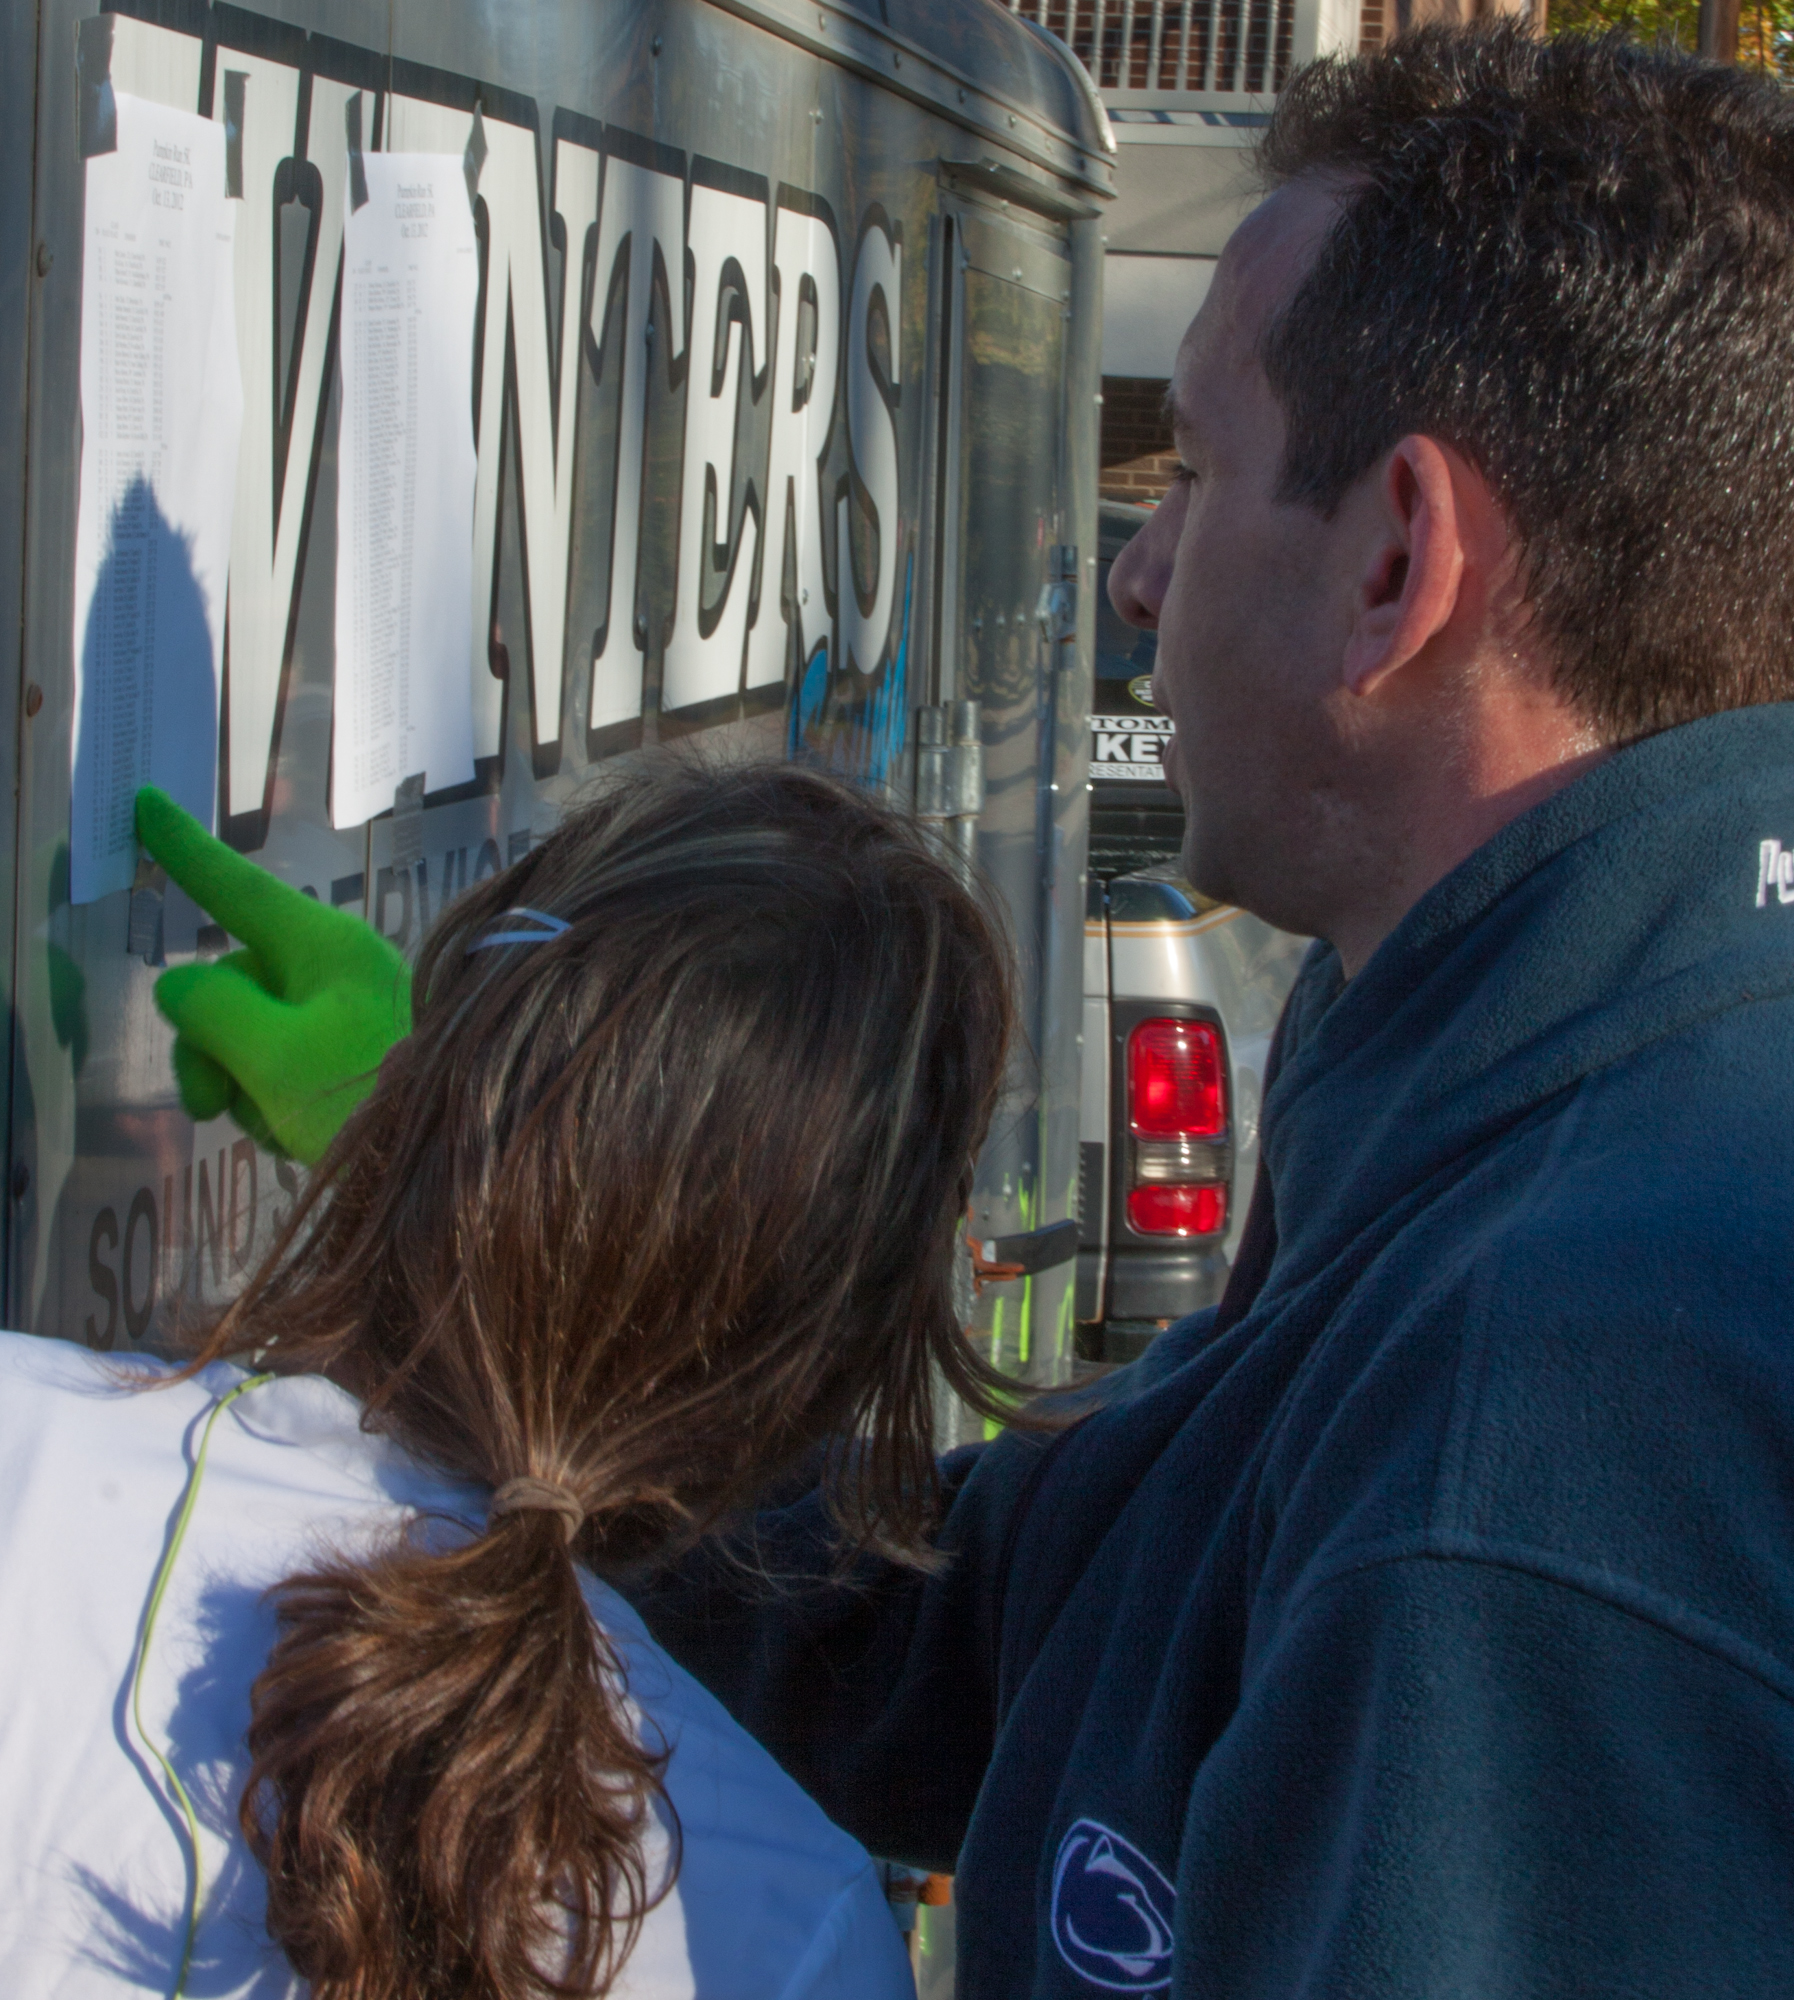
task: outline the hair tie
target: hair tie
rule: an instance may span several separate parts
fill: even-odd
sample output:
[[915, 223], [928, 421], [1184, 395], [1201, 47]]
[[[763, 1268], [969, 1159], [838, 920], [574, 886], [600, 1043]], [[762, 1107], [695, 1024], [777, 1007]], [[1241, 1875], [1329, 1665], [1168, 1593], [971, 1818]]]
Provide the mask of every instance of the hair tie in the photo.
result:
[[513, 1513], [540, 1511], [556, 1513], [562, 1517], [565, 1541], [571, 1545], [584, 1523], [587, 1512], [576, 1494], [564, 1483], [526, 1475], [510, 1479], [496, 1489], [488, 1512], [492, 1520]]
[[527, 945], [547, 941], [566, 933], [571, 927], [567, 921], [541, 911], [524, 906], [513, 906], [502, 914], [500, 921], [514, 918], [528, 921], [535, 928], [497, 930], [471, 942], [466, 948], [467, 955], [480, 950], [514, 944]]

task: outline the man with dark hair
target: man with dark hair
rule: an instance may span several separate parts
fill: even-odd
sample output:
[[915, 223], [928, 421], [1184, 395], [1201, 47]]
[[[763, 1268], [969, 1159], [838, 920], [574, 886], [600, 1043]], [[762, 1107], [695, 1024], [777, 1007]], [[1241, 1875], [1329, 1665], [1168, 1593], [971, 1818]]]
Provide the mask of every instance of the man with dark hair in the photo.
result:
[[1279, 104], [1260, 156], [1274, 193], [1237, 232], [1179, 358], [1171, 408], [1185, 466], [1154, 520], [1116, 564], [1112, 591], [1124, 616], [1161, 629], [1160, 680], [1179, 729], [1171, 767], [1188, 800], [1187, 868], [1199, 887], [1334, 945], [1350, 975], [1427, 888], [1523, 810], [1619, 746], [1706, 716], [1794, 696], [1794, 567], [1773, 555], [1794, 545], [1794, 105], [1777, 85], [1618, 40], [1537, 43], [1512, 28], [1479, 35], [1424, 32], [1377, 61], [1317, 66], [1295, 79]]
[[737, 1571], [690, 1569], [645, 1595], [653, 1625], [840, 1820], [880, 1852], [958, 1873], [960, 1991], [969, 1997], [1794, 1993], [1794, 707], [1794, 157], [1794, 103], [1775, 85], [1618, 41], [1541, 43], [1503, 31], [1417, 34], [1380, 56], [1310, 69], [1279, 101], [1262, 153], [1271, 195], [1232, 239], [1176, 365], [1177, 481], [1112, 578], [1125, 615], [1155, 628], [1194, 883], [1319, 940], [1287, 1010], [1248, 1236], [1223, 1305], [1171, 1328], [1079, 1423], [950, 1459], [940, 1568], [826, 1580], [827, 1524], [815, 1493], [757, 1523], [758, 1554], [788, 1588], [744, 1603]]

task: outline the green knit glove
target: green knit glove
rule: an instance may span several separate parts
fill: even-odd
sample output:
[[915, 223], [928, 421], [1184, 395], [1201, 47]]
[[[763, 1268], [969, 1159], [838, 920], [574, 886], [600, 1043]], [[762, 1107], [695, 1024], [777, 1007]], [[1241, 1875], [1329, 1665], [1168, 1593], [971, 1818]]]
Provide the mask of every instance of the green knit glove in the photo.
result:
[[176, 1031], [173, 1060], [181, 1102], [196, 1121], [227, 1111], [257, 1143], [314, 1165], [358, 1103], [369, 1093], [386, 1050], [411, 1031], [410, 972], [401, 955], [360, 917], [305, 896], [219, 841], [163, 792], [146, 786], [136, 796], [138, 838], [173, 879], [244, 947], [214, 962], [172, 968], [155, 983], [155, 1004]]

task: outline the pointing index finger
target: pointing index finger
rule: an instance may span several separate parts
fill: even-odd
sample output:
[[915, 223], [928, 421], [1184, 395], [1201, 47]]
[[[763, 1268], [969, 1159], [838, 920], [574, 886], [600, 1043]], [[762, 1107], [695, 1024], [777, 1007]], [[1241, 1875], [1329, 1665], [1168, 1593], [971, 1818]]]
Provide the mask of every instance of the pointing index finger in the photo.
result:
[[321, 906], [207, 832], [201, 824], [157, 787], [140, 788], [135, 802], [138, 837], [171, 878], [232, 935], [250, 945], [277, 976], [284, 979], [295, 955], [307, 952], [322, 920], [329, 921]]

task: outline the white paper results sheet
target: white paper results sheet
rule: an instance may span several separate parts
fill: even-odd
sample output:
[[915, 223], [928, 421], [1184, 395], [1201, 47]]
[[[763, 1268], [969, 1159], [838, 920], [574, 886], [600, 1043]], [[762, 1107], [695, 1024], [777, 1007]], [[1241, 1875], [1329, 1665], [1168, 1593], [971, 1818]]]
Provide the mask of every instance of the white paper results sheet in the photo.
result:
[[226, 195], [225, 129], [215, 121], [117, 93], [115, 150], [86, 159], [80, 366], [82, 427], [73, 636], [75, 708], [71, 742], [71, 899], [79, 904], [130, 886], [135, 872], [134, 797], [143, 782], [160, 785], [210, 828], [215, 820], [221, 650], [242, 404], [233, 289], [234, 206]]
[[358, 204], [354, 173], [347, 188], [341, 333], [342, 411], [340, 432], [332, 821], [338, 828], [354, 826], [389, 808], [402, 779], [423, 772], [431, 792], [473, 777], [472, 634], [468, 603], [476, 464], [472, 419], [472, 362], [478, 282], [477, 248], [462, 159], [456, 155], [368, 153], [362, 156], [366, 199]]

